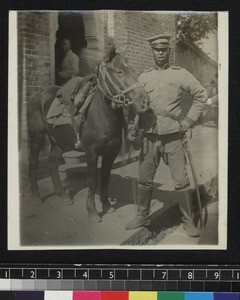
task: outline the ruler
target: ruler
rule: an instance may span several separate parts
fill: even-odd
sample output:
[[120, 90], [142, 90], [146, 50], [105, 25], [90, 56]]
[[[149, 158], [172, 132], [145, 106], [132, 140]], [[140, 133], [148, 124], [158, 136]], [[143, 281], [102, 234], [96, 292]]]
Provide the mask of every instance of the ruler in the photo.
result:
[[47, 265], [31, 265], [21, 265], [15, 264], [13, 265], [0, 265], [0, 290], [73, 290], [108, 291], [185, 291], [240, 292], [240, 266], [236, 266], [226, 265], [227, 266], [181, 265], [176, 266], [168, 265], [55, 265], [51, 264]]

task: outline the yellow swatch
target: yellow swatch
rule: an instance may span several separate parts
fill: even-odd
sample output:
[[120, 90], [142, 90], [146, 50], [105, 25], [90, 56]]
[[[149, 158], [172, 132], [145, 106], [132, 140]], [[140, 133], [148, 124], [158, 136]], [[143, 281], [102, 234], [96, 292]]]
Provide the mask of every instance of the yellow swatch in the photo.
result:
[[157, 300], [157, 292], [129, 292], [129, 300]]

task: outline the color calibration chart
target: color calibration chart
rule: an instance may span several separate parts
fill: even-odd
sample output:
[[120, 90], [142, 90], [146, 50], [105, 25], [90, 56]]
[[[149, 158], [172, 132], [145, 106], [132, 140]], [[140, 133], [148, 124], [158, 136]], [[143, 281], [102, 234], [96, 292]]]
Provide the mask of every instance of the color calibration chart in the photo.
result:
[[97, 300], [170, 300], [215, 299], [229, 300], [233, 299], [240, 300], [240, 266], [212, 266], [190, 265], [179, 266], [163, 265], [63, 265], [18, 265], [0, 265], [0, 300], [43, 300], [48, 299]]
[[94, 292], [72, 291], [47, 291], [43, 292], [37, 291], [33, 292], [27, 291], [20, 291], [16, 292], [0, 292], [0, 299], [3, 300], [239, 300], [239, 293], [222, 293], [200, 292], [145, 292], [134, 291], [130, 292], [102, 292], [98, 291]]

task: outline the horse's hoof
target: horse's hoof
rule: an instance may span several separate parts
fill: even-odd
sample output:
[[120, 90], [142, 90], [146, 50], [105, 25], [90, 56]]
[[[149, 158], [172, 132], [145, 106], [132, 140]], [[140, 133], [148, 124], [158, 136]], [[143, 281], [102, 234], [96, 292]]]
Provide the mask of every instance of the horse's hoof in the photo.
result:
[[105, 211], [109, 214], [110, 214], [115, 212], [115, 208], [111, 206], [110, 208]]
[[62, 196], [59, 196], [61, 203], [63, 206], [68, 206], [73, 205], [73, 201], [74, 200], [70, 199], [70, 197], [66, 194]]
[[43, 201], [39, 195], [33, 195], [32, 200], [35, 205], [39, 206], [43, 205]]
[[115, 208], [109, 204], [105, 205], [102, 205], [102, 209], [104, 213], [110, 214], [114, 212], [115, 212]]
[[89, 221], [92, 223], [98, 223], [102, 221], [101, 217], [98, 215], [94, 215], [92, 216], [88, 216]]

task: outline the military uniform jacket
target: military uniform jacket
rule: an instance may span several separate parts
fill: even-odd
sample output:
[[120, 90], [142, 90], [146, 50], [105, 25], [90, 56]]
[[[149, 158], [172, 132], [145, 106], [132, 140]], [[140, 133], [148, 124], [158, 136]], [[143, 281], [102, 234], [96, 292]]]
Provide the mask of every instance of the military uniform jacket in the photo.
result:
[[[199, 117], [203, 111], [207, 101], [207, 94], [205, 89], [198, 81], [198, 80], [185, 69], [166, 64], [162, 70], [156, 66], [146, 71], [139, 76], [139, 82], [142, 83], [150, 98], [150, 110], [141, 115], [139, 127], [144, 131], [155, 133], [159, 135], [174, 133], [179, 131], [179, 122], [176, 120], [181, 117], [181, 110], [180, 101], [184, 101], [181, 97], [184, 90], [188, 92], [193, 98], [193, 103], [185, 119], [192, 125]], [[172, 118], [168, 116], [174, 116]]]

